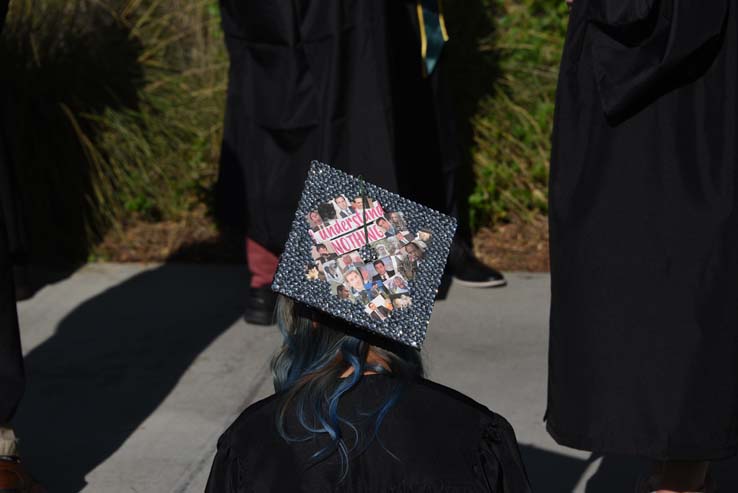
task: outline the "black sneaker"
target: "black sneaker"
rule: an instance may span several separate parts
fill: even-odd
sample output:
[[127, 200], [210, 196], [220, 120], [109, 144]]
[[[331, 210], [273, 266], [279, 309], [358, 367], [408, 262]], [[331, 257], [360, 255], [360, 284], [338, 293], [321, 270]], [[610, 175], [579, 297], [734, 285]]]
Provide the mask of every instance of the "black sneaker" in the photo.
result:
[[455, 281], [461, 285], [480, 288], [497, 287], [503, 286], [508, 283], [502, 274], [493, 268], [481, 262], [473, 253], [470, 247], [465, 244], [456, 241], [452, 243], [450, 251], [448, 264], [449, 272], [453, 276]]
[[270, 286], [266, 286], [258, 288], [249, 288], [248, 296], [246, 302], [246, 307], [244, 313], [244, 320], [248, 323], [260, 325], [272, 325], [276, 323], [275, 311], [277, 296]]

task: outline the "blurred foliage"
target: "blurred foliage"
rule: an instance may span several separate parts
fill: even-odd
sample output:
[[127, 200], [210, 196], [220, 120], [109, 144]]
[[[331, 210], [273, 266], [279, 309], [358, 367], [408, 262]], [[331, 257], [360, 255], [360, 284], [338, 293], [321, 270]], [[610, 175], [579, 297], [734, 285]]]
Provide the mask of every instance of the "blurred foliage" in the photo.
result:
[[528, 224], [547, 212], [547, 186], [550, 145], [558, 67], [565, 37], [568, 14], [564, 0], [486, 0], [494, 27], [489, 35], [479, 40], [478, 50], [480, 55], [493, 60], [497, 68], [497, 75], [490, 94], [479, 101], [476, 112], [471, 119], [473, 134], [472, 158], [475, 172], [475, 188], [469, 199], [473, 225], [479, 226], [514, 219]]
[[[132, 222], [180, 221], [203, 203], [209, 204], [216, 175], [224, 108], [228, 62], [220, 26], [217, 0], [12, 0], [0, 48], [1, 80], [11, 149], [22, 190], [31, 192], [22, 197], [30, 231], [31, 256], [38, 260], [85, 260], [91, 249], [110, 228], [122, 231]], [[469, 201], [471, 218], [477, 227], [516, 218], [531, 222], [546, 212], [546, 185], [555, 82], [567, 17], [564, 0], [466, 0], [445, 2], [452, 41], [449, 45], [448, 70], [460, 114], [459, 125], [466, 161], [474, 165], [475, 181]]]
[[39, 261], [84, 260], [90, 248], [109, 227], [122, 229], [132, 219], [155, 221], [179, 218], [208, 198], [215, 177], [226, 85], [227, 62], [219, 20], [217, 0], [12, 0], [0, 50], [4, 93], [12, 99], [6, 112], [12, 134], [9, 139], [21, 189], [32, 193], [22, 197], [30, 231], [31, 255]]

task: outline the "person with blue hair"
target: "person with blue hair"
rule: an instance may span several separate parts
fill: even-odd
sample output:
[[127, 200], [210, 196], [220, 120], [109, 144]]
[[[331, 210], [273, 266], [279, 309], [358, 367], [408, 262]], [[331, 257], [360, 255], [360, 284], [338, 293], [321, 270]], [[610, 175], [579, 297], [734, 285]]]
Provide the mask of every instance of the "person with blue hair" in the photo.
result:
[[424, 378], [423, 364], [419, 350], [357, 328], [347, 322], [307, 307], [281, 295], [276, 315], [284, 340], [271, 365], [276, 393], [248, 407], [221, 437], [205, 493], [288, 491], [360, 491], [489, 492], [524, 493], [530, 490], [513, 429], [504, 418], [462, 394]]
[[[315, 160], [311, 165], [293, 225], [271, 288], [277, 293], [276, 319], [284, 341], [271, 362], [275, 394], [248, 407], [221, 436], [205, 493], [328, 491], [365, 492], [471, 492], [526, 493], [531, 492], [513, 429], [504, 418], [458, 392], [425, 379], [420, 349], [424, 343], [436, 294], [456, 226], [455, 219], [405, 199]], [[373, 188], [377, 204], [390, 202], [409, 212], [411, 223], [431, 225], [437, 240], [426, 246], [420, 273], [400, 304], [378, 293], [367, 298], [365, 268], [346, 270], [344, 288], [362, 292], [352, 304], [326, 281], [306, 276], [304, 260], [310, 258], [314, 245], [305, 210], [334, 193], [324, 183], [339, 183], [347, 197], [357, 193], [366, 205], [366, 189]], [[383, 239], [370, 242], [368, 226], [373, 219], [365, 217], [356, 231], [363, 231], [365, 244], [352, 253], [368, 266], [377, 261], [376, 248]]]

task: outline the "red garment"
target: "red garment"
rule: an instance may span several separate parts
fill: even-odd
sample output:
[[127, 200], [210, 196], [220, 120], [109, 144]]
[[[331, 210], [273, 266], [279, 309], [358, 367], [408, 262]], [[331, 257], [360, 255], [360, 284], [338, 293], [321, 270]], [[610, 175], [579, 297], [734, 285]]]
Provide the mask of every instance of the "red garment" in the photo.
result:
[[250, 287], [257, 288], [270, 285], [276, 272], [279, 257], [258, 243], [247, 237], [246, 240], [246, 251], [248, 268], [251, 274]]

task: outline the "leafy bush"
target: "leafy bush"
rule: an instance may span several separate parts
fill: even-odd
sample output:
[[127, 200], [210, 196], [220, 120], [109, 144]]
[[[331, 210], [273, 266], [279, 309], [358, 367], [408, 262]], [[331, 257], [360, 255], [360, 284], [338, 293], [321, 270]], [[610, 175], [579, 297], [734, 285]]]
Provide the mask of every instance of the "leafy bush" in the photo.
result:
[[[123, 231], [131, 221], [179, 221], [211, 200], [221, 136], [228, 62], [223, 43], [217, 0], [12, 0], [0, 48], [3, 92], [11, 100], [5, 112], [15, 161], [29, 223], [31, 254], [36, 260], [84, 260], [91, 249], [109, 229]], [[472, 162], [477, 180], [470, 198], [471, 214], [476, 226], [513, 219], [530, 220], [546, 212], [546, 186], [554, 88], [566, 21], [564, 0], [466, 0], [445, 2], [451, 37], [448, 70], [460, 110], [460, 130], [468, 162]]]
[[490, 95], [481, 100], [471, 120], [474, 140], [472, 154], [476, 178], [474, 191], [470, 197], [471, 220], [477, 226], [514, 219], [529, 222], [546, 213], [548, 168], [554, 105], [554, 96], [560, 58], [566, 31], [567, 9], [564, 0], [491, 0], [489, 12], [493, 13], [494, 28], [490, 35], [481, 39], [478, 48], [481, 53], [496, 60], [498, 74]]
[[10, 136], [21, 189], [30, 193], [23, 197], [30, 230], [32, 257], [46, 261], [84, 259], [89, 249], [109, 227], [122, 229], [131, 218], [148, 220], [177, 219], [208, 197], [216, 171], [226, 85], [227, 64], [216, 0], [12, 0], [0, 50], [6, 92], [15, 101], [7, 113], [15, 132]]

